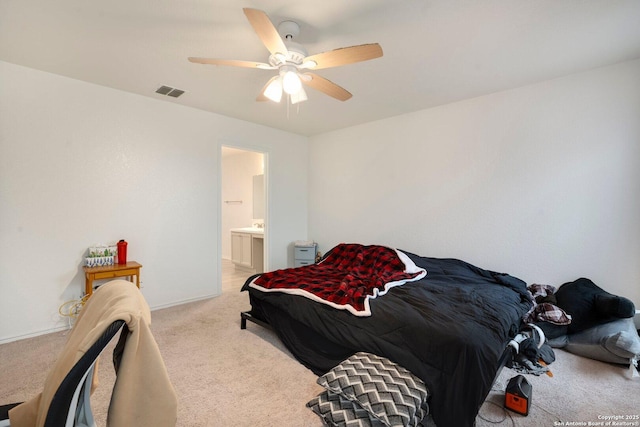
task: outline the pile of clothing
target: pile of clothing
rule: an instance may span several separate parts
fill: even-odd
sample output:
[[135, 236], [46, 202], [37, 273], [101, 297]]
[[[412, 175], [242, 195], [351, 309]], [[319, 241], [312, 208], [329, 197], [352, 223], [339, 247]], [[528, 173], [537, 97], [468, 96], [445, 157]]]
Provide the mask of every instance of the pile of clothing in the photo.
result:
[[[553, 358], [545, 347], [560, 348], [572, 353], [597, 360], [629, 366], [631, 377], [638, 377], [637, 367], [640, 356], [640, 338], [634, 324], [635, 307], [632, 301], [624, 297], [612, 294], [601, 288], [587, 278], [580, 278], [574, 281], [565, 283], [556, 290], [553, 286], [535, 284], [527, 287], [535, 306], [523, 317], [523, 322], [537, 327], [541, 332], [531, 332], [531, 328], [525, 329], [524, 336], [517, 339], [524, 342], [518, 344], [518, 354], [514, 362], [522, 365], [531, 371], [531, 364], [537, 369], [535, 361], [539, 356], [543, 363], [549, 363]], [[530, 337], [539, 347], [536, 354], [535, 345], [525, 341]], [[540, 339], [537, 335], [544, 335], [545, 339]]]
[[533, 324], [528, 324], [509, 344], [514, 350], [515, 355], [507, 364], [508, 367], [522, 373], [537, 375], [545, 374], [552, 376], [548, 365], [555, 361], [555, 355], [553, 350], [546, 341], [543, 331], [537, 326]]

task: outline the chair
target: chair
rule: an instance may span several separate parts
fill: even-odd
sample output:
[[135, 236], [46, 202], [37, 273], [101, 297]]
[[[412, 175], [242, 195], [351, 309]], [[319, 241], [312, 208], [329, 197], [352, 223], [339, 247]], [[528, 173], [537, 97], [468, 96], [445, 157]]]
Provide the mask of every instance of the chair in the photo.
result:
[[114, 426], [144, 425], [155, 426], [175, 426], [177, 411], [177, 399], [155, 341], [150, 331], [150, 310], [138, 288], [130, 282], [122, 280], [114, 280], [99, 287], [88, 300], [82, 309], [60, 355], [45, 380], [42, 392], [29, 401], [0, 406], [0, 427], [11, 426], [78, 427], [96, 427], [91, 409], [90, 397], [94, 384], [94, 374], [98, 357], [118, 332], [122, 331], [118, 342], [113, 351], [113, 360], [116, 373], [116, 381], [112, 392], [107, 420]]
[[[118, 320], [113, 322], [78, 361], [68, 373], [56, 391], [49, 407], [44, 424], [45, 427], [75, 426], [82, 425], [90, 426], [95, 425], [89, 399], [94, 367], [99, 356], [118, 331], [123, 330], [121, 340], [126, 339], [127, 330], [124, 320]], [[0, 427], [10, 426], [8, 411], [23, 402], [19, 402], [0, 406]]]

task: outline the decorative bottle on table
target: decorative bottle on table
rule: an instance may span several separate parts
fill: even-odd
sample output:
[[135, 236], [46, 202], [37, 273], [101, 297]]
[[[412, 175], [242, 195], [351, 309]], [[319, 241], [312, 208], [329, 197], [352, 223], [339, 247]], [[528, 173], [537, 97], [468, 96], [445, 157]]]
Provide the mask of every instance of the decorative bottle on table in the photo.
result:
[[118, 264], [126, 264], [127, 262], [127, 247], [128, 243], [123, 239], [121, 239], [117, 244], [117, 252]]

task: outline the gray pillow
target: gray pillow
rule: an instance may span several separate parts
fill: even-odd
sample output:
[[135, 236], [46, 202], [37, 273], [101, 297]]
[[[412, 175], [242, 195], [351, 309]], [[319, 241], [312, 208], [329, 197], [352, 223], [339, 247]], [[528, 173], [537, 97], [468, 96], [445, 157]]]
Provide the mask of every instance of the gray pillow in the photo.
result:
[[629, 364], [632, 357], [640, 356], [640, 340], [632, 318], [627, 318], [614, 321], [593, 327], [578, 333], [567, 335], [567, 345], [563, 348], [572, 353], [593, 359], [611, 363], [624, 364]]
[[417, 426], [428, 411], [427, 399], [429, 395], [425, 383], [407, 370], [386, 358], [369, 353], [359, 352], [350, 357], [319, 378], [317, 382], [331, 392], [341, 396], [362, 408], [386, 426]]
[[568, 336], [566, 335], [562, 335], [551, 339], [548, 339], [547, 342], [552, 348], [563, 348], [567, 345], [568, 341]]

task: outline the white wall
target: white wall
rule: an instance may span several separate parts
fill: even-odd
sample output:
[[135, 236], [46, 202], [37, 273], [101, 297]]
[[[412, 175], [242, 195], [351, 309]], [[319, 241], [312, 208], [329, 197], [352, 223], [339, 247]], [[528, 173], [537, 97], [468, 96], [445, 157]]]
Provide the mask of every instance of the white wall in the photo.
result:
[[485, 96], [313, 137], [310, 145], [309, 238], [319, 241], [322, 252], [342, 241], [389, 245], [427, 256], [460, 258], [479, 266], [516, 275], [527, 282], [557, 285], [585, 276], [606, 290], [631, 298], [640, 309], [640, 78], [639, 60], [521, 88]]
[[66, 321], [57, 312], [61, 304], [80, 295], [85, 286], [81, 263], [87, 247], [98, 242], [113, 242], [124, 237], [129, 243], [129, 258], [143, 264], [141, 275], [144, 294], [152, 308], [219, 294], [219, 156], [221, 144], [252, 145], [268, 154], [271, 167], [270, 241], [268, 249], [274, 269], [287, 266], [290, 242], [307, 235], [307, 138], [162, 101], [117, 91], [0, 61], [0, 294], [0, 342], [45, 332], [66, 326]]
[[[253, 175], [264, 174], [263, 161], [263, 154], [251, 151], [239, 151], [233, 150], [233, 154], [223, 155], [221, 169], [221, 198], [223, 202], [221, 206], [221, 215], [222, 225], [221, 230], [222, 258], [231, 259], [231, 244], [230, 229], [234, 228], [251, 227], [253, 223]], [[233, 203], [238, 201], [242, 203]]]
[[67, 325], [57, 312], [61, 303], [78, 296], [83, 288], [82, 259], [88, 245], [126, 238], [129, 242], [129, 257], [142, 263], [143, 292], [153, 308], [218, 294], [220, 146], [227, 145], [267, 152], [268, 221], [268, 252], [272, 269], [292, 266], [292, 241], [315, 238], [323, 251], [342, 241], [388, 244], [425, 255], [459, 257], [485, 268], [508, 272], [530, 282], [558, 284], [584, 275], [609, 291], [630, 297], [640, 307], [640, 78], [640, 60], [312, 137], [310, 150], [306, 138], [233, 119], [77, 81], [0, 61], [0, 342], [42, 333]]

